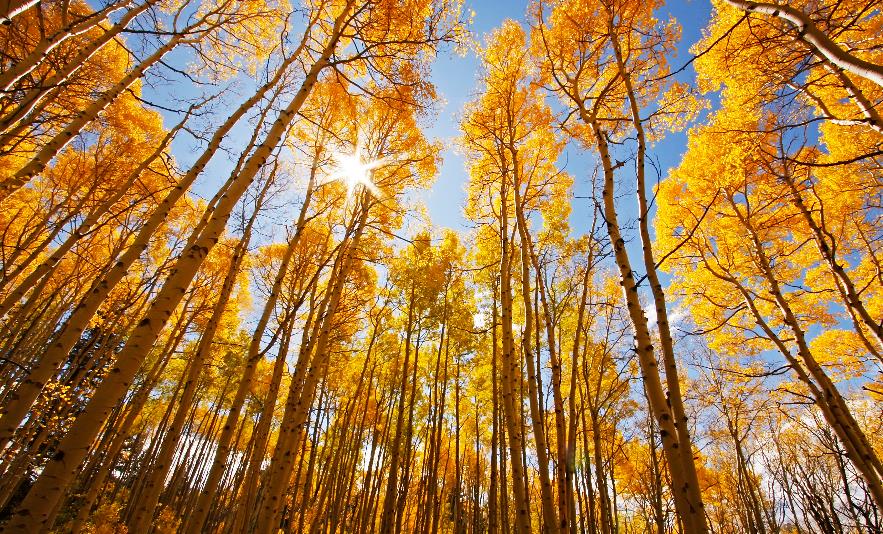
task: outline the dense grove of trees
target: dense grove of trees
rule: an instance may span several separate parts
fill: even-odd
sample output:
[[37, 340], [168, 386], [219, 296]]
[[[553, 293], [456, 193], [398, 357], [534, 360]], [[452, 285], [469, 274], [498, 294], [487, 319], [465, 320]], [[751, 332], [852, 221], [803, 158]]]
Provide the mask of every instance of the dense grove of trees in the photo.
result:
[[[0, 2], [0, 519], [0, 532], [172, 533], [401, 532], [610, 534], [647, 532], [783, 534], [883, 532], [883, 5], [873, 0], [762, 2], [714, 0], [711, 19], [689, 57], [675, 57], [681, 29], [659, 0], [530, 0], [520, 22], [506, 21], [484, 37], [471, 35], [469, 7], [456, 0], [45, 0]], [[436, 54], [471, 50], [481, 59], [471, 99], [461, 111], [457, 149], [466, 158], [466, 231], [433, 228], [416, 198], [435, 181], [443, 147], [424, 132], [439, 102], [429, 74]], [[685, 132], [688, 146], [671, 171], [662, 170], [654, 153], [667, 134]]]

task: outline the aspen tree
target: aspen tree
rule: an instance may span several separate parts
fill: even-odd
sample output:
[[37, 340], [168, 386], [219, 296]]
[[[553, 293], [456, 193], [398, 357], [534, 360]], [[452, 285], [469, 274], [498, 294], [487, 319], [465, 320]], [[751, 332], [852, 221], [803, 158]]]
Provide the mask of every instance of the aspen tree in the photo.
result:
[[[808, 189], [799, 183], [798, 173], [803, 174], [797, 165], [790, 161], [780, 135], [777, 149], [778, 153], [777, 160], [766, 166], [785, 186], [794, 207], [802, 218], [821, 257], [832, 274], [836, 278], [838, 291], [844, 304], [850, 312], [856, 331], [866, 342], [869, 352], [883, 362], [883, 325], [874, 319], [862, 297], [863, 290], [858, 286], [844, 266], [841, 251], [841, 242], [832, 230], [827, 227], [825, 203], [821, 198], [814, 202], [810, 196], [809, 202], [813, 202], [812, 210], [807, 204], [802, 189]], [[868, 341], [865, 331], [869, 332], [876, 342]]]
[[[680, 502], [679, 515], [688, 529], [697, 528], [694, 521], [705, 522], [704, 515], [699, 516], [702, 510], [701, 501], [689, 502], [689, 492], [697, 492], [699, 488], [691, 487], [687, 473], [688, 467], [684, 467], [676, 426], [659, 378], [658, 363], [653, 350], [653, 344], [648, 325], [648, 321], [638, 298], [635, 277], [624, 244], [618, 221], [613, 195], [614, 183], [613, 177], [614, 171], [606, 144], [606, 140], [603, 133], [597, 133], [597, 138], [604, 168], [604, 214], [610, 239], [614, 244], [614, 250], [631, 319], [635, 329], [635, 349], [639, 357], [649, 402], [660, 428], [660, 434], [669, 464], [671, 478]], [[703, 532], [708, 529], [700, 526], [696, 532]]]
[[621, 304], [617, 302], [616, 288], [612, 279], [606, 279], [606, 285], [600, 292], [611, 306], [591, 319], [598, 322], [600, 333], [596, 336], [587, 336], [581, 367], [583, 383], [578, 386], [581, 400], [581, 416], [586, 433], [591, 432], [591, 444], [586, 436], [584, 448], [591, 452], [594, 463], [594, 474], [597, 491], [595, 497], [598, 507], [596, 520], [602, 532], [613, 532], [617, 523], [615, 502], [611, 498], [611, 493], [615, 494], [615, 465], [612, 459], [605, 458], [605, 449], [614, 447], [606, 442], [605, 437], [617, 432], [616, 412], [623, 410], [629, 385], [623, 374], [628, 371], [615, 360], [617, 340], [626, 337], [625, 327], [616, 324]]
[[[72, 120], [59, 131], [52, 134], [50, 139], [41, 145], [31, 159], [0, 184], [0, 202], [29, 182], [35, 176], [42, 172], [50, 162], [71, 140], [82, 132], [85, 127], [95, 121], [102, 112], [122, 94], [142, 78], [151, 67], [162, 61], [165, 56], [180, 45], [190, 44], [195, 45], [213, 33], [237, 24], [243, 24], [250, 16], [248, 12], [240, 13], [233, 9], [229, 13], [227, 9], [235, 6], [234, 0], [228, 0], [224, 3], [199, 12], [192, 22], [185, 27], [173, 31], [171, 37], [151, 54], [140, 62], [121, 79], [104, 91], [84, 109], [77, 112]], [[0, 145], [6, 146], [15, 135], [5, 132]], [[149, 1], [139, 7], [143, 10], [153, 4]], [[31, 121], [25, 119], [21, 122], [26, 125]], [[139, 11], [132, 16], [140, 14], [139, 8], [130, 11]]]
[[786, 303], [778, 286], [778, 282], [771, 282], [773, 293], [790, 330], [795, 333], [798, 353], [803, 362], [794, 357], [783, 341], [772, 329], [762, 315], [749, 292], [737, 281], [737, 287], [751, 312], [766, 335], [786, 358], [802, 382], [807, 386], [827, 421], [843, 444], [848, 458], [865, 479], [873, 499], [878, 506], [883, 497], [880, 461], [838, 390], [814, 357], [808, 347], [803, 329], [799, 326], [793, 312]]
[[117, 191], [107, 196], [77, 227], [60, 246], [53, 250], [51, 255], [47, 258], [18, 283], [17, 287], [10, 291], [0, 303], [0, 317], [4, 317], [18, 301], [43, 278], [51, 276], [54, 268], [79, 240], [88, 234], [99, 221], [111, 208], [117, 202], [122, 198], [142, 175], [164, 154], [167, 148], [176, 135], [184, 126], [196, 108], [194, 105], [188, 112], [182, 120], [170, 130], [157, 146], [156, 150], [138, 165], [118, 187]]
[[[510, 231], [508, 225], [508, 185], [505, 180], [500, 184], [501, 216], [500, 233], [502, 237], [500, 274], [501, 280], [501, 315], [503, 343], [501, 358], [503, 369], [501, 377], [503, 381], [503, 402], [509, 438], [510, 454], [512, 466], [513, 490], [515, 495], [517, 532], [525, 533], [531, 530], [529, 509], [527, 503], [526, 488], [523, 483], [525, 470], [522, 460], [524, 451], [521, 416], [515, 406], [516, 390], [515, 384], [520, 383], [522, 374], [515, 351], [512, 328], [512, 317], [511, 262], [512, 247], [510, 243]], [[519, 402], [522, 396], [518, 394]]]
[[[501, 204], [500, 210], [511, 211], [515, 219], [512, 232], [519, 236], [518, 253], [520, 260], [520, 291], [524, 321], [521, 344], [527, 372], [527, 389], [540, 478], [544, 529], [554, 531], [561, 528], [570, 529], [563, 487], [565, 476], [559, 476], [559, 495], [557, 511], [549, 471], [549, 455], [547, 451], [544, 408], [541, 404], [539, 359], [543, 316], [539, 312], [539, 299], [532, 299], [534, 289], [540, 294], [546, 312], [550, 310], [542, 283], [536, 283], [533, 289], [530, 281], [541, 273], [529, 226], [531, 213], [541, 213], [545, 227], [556, 233], [566, 209], [562, 207], [570, 182], [567, 176], [553, 168], [562, 145], [551, 130], [551, 115], [537, 87], [531, 85], [528, 58], [523, 31], [511, 22], [498, 33], [494, 42], [486, 53], [487, 71], [487, 89], [482, 102], [488, 109], [479, 111], [464, 125], [464, 129], [486, 130], [487, 140], [481, 140], [487, 153], [499, 152], [493, 171], [495, 178], [506, 182], [507, 190], [511, 186], [511, 204]], [[562, 467], [566, 457], [564, 417], [560, 387], [560, 368], [551, 314], [547, 313], [546, 333], [553, 377], [553, 395], [556, 408], [558, 465]]]
[[80, 505], [80, 509], [70, 527], [71, 532], [78, 532], [93, 512], [93, 507], [100, 497], [108, 476], [120, 451], [123, 447], [140, 412], [140, 407], [156, 384], [168, 360], [159, 359], [154, 365], [130, 401], [128, 408], [118, 427], [113, 431], [111, 440], [102, 454], [96, 454], [92, 461], [94, 466], [87, 466], [84, 472], [93, 474], [87, 481], [87, 489]]
[[[15, 138], [19, 137], [25, 129], [37, 121], [38, 115], [44, 109], [39, 105], [43, 101], [57, 95], [60, 88], [104, 46], [115, 39], [137, 17], [148, 10], [155, 2], [146, 0], [143, 4], [129, 9], [117, 23], [80, 49], [77, 55], [56, 71], [38, 87], [30, 88], [21, 98], [17, 106], [3, 116], [0, 122], [0, 146], [5, 147], [12, 144]], [[3, 74], [13, 79], [7, 85], [11, 86], [20, 77], [26, 75], [25, 68], [30, 57], [15, 65], [22, 67], [12, 69]], [[47, 54], [48, 50], [40, 55]]]
[[[548, 456], [544, 424], [544, 409], [540, 407], [537, 381], [539, 376], [537, 371], [530, 339], [534, 332], [534, 311], [530, 295], [530, 263], [528, 257], [528, 243], [524, 240], [529, 238], [522, 228], [522, 240], [519, 244], [521, 263], [521, 290], [523, 302], [524, 318], [524, 327], [522, 331], [522, 345], [527, 373], [528, 394], [534, 437], [540, 472], [543, 512], [543, 522], [544, 530], [548, 532], [555, 532], [559, 527], [552, 501], [552, 489], [548, 471]], [[517, 214], [521, 209], [518, 190], [521, 186], [517, 177], [519, 162], [517, 158], [513, 157], [514, 176], [513, 181], [514, 210]], [[535, 351], [539, 352], [539, 347], [537, 342]]]
[[[845, 54], [861, 63], [865, 57], [872, 62], [877, 60], [873, 52], [879, 44], [879, 33], [874, 30], [879, 24], [879, 13], [869, 4], [854, 3], [848, 6], [835, 2], [777, 4], [736, 1], [725, 1], [715, 5], [707, 36], [695, 46], [707, 52], [695, 62], [700, 88], [706, 91], [725, 83], [729, 98], [741, 101], [747, 109], [770, 104], [790, 106], [798, 105], [811, 109], [814, 116], [830, 124], [845, 128], [854, 127], [854, 134], [879, 140], [883, 125], [877, 103], [883, 86], [847, 67], [838, 66], [836, 55]], [[801, 21], [808, 22], [807, 32], [812, 31], [823, 45], [819, 48], [808, 41]], [[798, 131], [808, 126], [801, 119], [787, 127]], [[769, 9], [778, 5], [782, 10]]]
[[[400, 460], [405, 412], [410, 357], [412, 353], [412, 337], [414, 333], [415, 315], [415, 288], [416, 282], [412, 281], [408, 291], [407, 308], [407, 319], [405, 325], [404, 354], [399, 387], [399, 395], [394, 436], [391, 443], [392, 452], [381, 517], [381, 534], [390, 534], [393, 530], [396, 521], [400, 514], [395, 508], [399, 490]], [[416, 362], [412, 365], [416, 369]]]
[[[696, 253], [702, 269], [694, 275], [683, 278], [691, 283], [710, 276], [713, 281], [706, 291], [720, 290], [720, 284], [738, 291], [744, 304], [742, 311], [724, 322], [724, 326], [746, 320], [742, 314], [747, 312], [771, 344], [779, 351], [802, 382], [843, 445], [851, 462], [863, 477], [875, 502], [880, 503], [881, 473], [880, 460], [837, 386], [818, 360], [810, 343], [806, 321], [812, 321], [814, 314], [800, 311], [812, 302], [786, 289], [789, 282], [781, 278], [794, 272], [795, 260], [789, 259], [788, 250], [796, 252], [803, 248], [804, 239], [794, 240], [788, 237], [790, 220], [802, 220], [802, 215], [783, 209], [776, 210], [777, 204], [764, 204], [764, 199], [781, 198], [790, 204], [791, 192], [775, 182], [778, 178], [751, 168], [757, 161], [750, 155], [754, 140], [746, 140], [744, 134], [737, 132], [717, 132], [708, 127], [695, 132], [694, 141], [682, 164], [664, 190], [663, 197], [671, 209], [659, 222], [660, 233], [669, 241], [674, 234], [670, 217], [695, 209], [694, 201], [672, 201], [670, 195], [677, 190], [704, 190], [702, 196], [695, 199], [702, 207], [726, 215], [726, 219], [702, 220], [683, 246]], [[706, 175], [712, 166], [727, 168], [727, 181], [718, 183], [709, 191]], [[750, 121], [750, 116], [739, 118], [726, 106], [715, 120], [728, 119], [733, 125]], [[731, 144], [719, 147], [698, 142], [708, 135], [726, 136]], [[712, 309], [694, 303], [692, 310], [696, 317], [702, 317]], [[726, 161], [715, 160], [717, 150], [732, 152], [732, 158]], [[705, 165], [701, 173], [697, 173], [697, 164]], [[788, 334], [779, 330], [781, 324]], [[768, 182], [773, 188], [763, 187]]]
[[99, 10], [86, 15], [77, 17], [51, 35], [41, 39], [36, 46], [31, 49], [27, 56], [17, 61], [7, 70], [0, 74], [0, 90], [8, 91], [23, 77], [27, 75], [35, 68], [56, 48], [67, 40], [85, 33], [105, 22], [109, 15], [127, 6], [132, 0], [118, 0]]
[[[602, 2], [580, 7], [577, 17], [563, 18], [565, 10], [576, 11], [574, 3], [565, 2], [553, 5], [549, 24], [544, 20], [543, 5], [536, 6], [536, 46], [549, 84], [573, 109], [574, 113], [590, 131], [601, 160], [603, 176], [602, 206], [609, 238], [612, 245], [635, 335], [635, 344], [649, 403], [657, 421], [670, 472], [679, 517], [690, 532], [708, 532], [689, 436], [679, 397], [678, 376], [670, 339], [663, 331], [667, 326], [664, 293], [660, 285], [653, 283], [656, 268], [645, 225], [641, 232], [644, 251], [644, 262], [657, 310], [668, 394], [663, 391], [649, 324], [638, 297], [638, 280], [632, 268], [618, 220], [614, 197], [615, 171], [625, 163], [612, 161], [609, 137], [617, 133], [614, 125], [606, 125], [608, 109], [624, 103], [630, 111], [626, 117], [638, 131], [639, 154], [636, 163], [640, 217], [646, 219], [649, 213], [643, 188], [645, 139], [632, 83], [638, 65], [652, 73], [648, 77], [656, 75], [655, 70], [665, 71], [664, 65], [645, 61], [638, 63], [638, 55], [657, 54], [671, 44], [667, 30], [659, 28], [652, 14], [653, 5], [641, 6], [640, 10], [630, 11], [627, 6]], [[590, 47], [577, 46], [575, 56], [569, 56], [572, 45], [567, 42], [574, 34], [584, 34], [592, 43]], [[634, 55], [635, 67], [626, 63], [627, 54], [621, 50], [620, 32], [629, 40], [629, 53]], [[615, 59], [613, 74], [602, 56], [606, 47]], [[594, 17], [593, 25], [581, 28], [576, 21]], [[645, 90], [660, 94], [662, 89], [647, 81]], [[687, 107], [679, 109], [682, 114], [690, 112]], [[596, 76], [598, 80], [584, 80], [588, 76]]]
[[[593, 276], [600, 254], [595, 237], [598, 226], [598, 210], [594, 209], [592, 217], [592, 223], [586, 237], [587, 251], [585, 265], [577, 268], [576, 275], [582, 267], [582, 278], [574, 289], [579, 297], [579, 301], [574, 329], [570, 364], [571, 368], [568, 402], [568, 411], [570, 418], [568, 422], [565, 464], [565, 489], [568, 509], [571, 517], [570, 532], [575, 532], [577, 525], [577, 510], [580, 493], [576, 471], [577, 440], [578, 424], [577, 397], [579, 390], [580, 355], [585, 349], [581, 344], [586, 331], [590, 329], [595, 320], [589, 307], [594, 287]], [[586, 339], [587, 347], [590, 341]]]
[[742, 368], [708, 351], [708, 355], [702, 355], [708, 364], [702, 372], [708, 389], [699, 395], [708, 396], [702, 402], [721, 414], [723, 421], [718, 424], [731, 440], [735, 454], [737, 477], [737, 491], [741, 494], [740, 505], [748, 510], [742, 513], [749, 530], [761, 534], [766, 534], [768, 527], [775, 529], [775, 520], [770, 521], [761, 491], [760, 482], [749, 459], [753, 452], [748, 447], [749, 438], [755, 426], [760, 426], [769, 415], [771, 401], [763, 393], [761, 380], [748, 375], [762, 376], [763, 368], [758, 365]]
[[[690, 506], [699, 508], [695, 511], [698, 529], [706, 530], [698, 476], [695, 467], [691, 440], [680, 384], [680, 377], [674, 353], [674, 344], [669, 325], [666, 297], [657, 273], [657, 265], [649, 230], [650, 209], [647, 201], [646, 168], [647, 137], [640, 111], [638, 98], [615, 27], [617, 15], [610, 6], [604, 5], [609, 17], [608, 24], [611, 46], [617, 65], [617, 69], [625, 87], [632, 123], [637, 136], [638, 149], [636, 157], [636, 193], [639, 211], [639, 231], [643, 252], [642, 257], [647, 280], [654, 300], [656, 316], [656, 325], [659, 335], [664, 365], [667, 390], [666, 400], [670, 405], [676, 426], [686, 481], [690, 486], [686, 489]], [[619, 24], [627, 23], [620, 14]]]
[[827, 61], [831, 62], [834, 66], [852, 74], [866, 79], [883, 88], [883, 66], [864, 59], [850, 52], [839, 45], [830, 37], [820, 30], [810, 17], [798, 8], [785, 4], [749, 1], [745, 0], [723, 0], [728, 4], [750, 13], [759, 13], [783, 20], [794, 26], [797, 30], [796, 38], [805, 42], [814, 54]]
[[[356, 110], [360, 117], [356, 124], [363, 135], [358, 136], [356, 155], [364, 151], [378, 158], [364, 169], [364, 179], [359, 173], [349, 178], [347, 197], [355, 202], [355, 206], [345, 205], [345, 211], [350, 212], [341, 241], [341, 250], [328, 278], [328, 286], [306, 343], [301, 346], [275, 448], [268, 471], [256, 527], [261, 532], [272, 529], [279, 520], [283, 505], [283, 495], [289, 483], [294, 466], [295, 457], [291, 452], [303, 438], [310, 408], [314, 404], [317, 385], [327, 371], [332, 347], [332, 332], [336, 328], [345, 286], [350, 283], [349, 277], [361, 274], [358, 244], [372, 238], [365, 235], [365, 229], [379, 227], [381, 231], [388, 225], [401, 224], [396, 205], [406, 188], [429, 177], [435, 169], [436, 147], [427, 143], [417, 127], [415, 114], [416, 102], [412, 100], [403, 102], [399, 98], [387, 99], [398, 95], [396, 86], [373, 88], [369, 97], [357, 99]], [[426, 35], [425, 39], [434, 39], [436, 35]], [[356, 172], [342, 168], [341, 172]], [[364, 186], [359, 190], [354, 187], [359, 184]]]
[[8, 25], [12, 23], [13, 18], [23, 13], [32, 7], [38, 5], [40, 0], [3, 0], [0, 4], [0, 24]]
[[243, 481], [240, 508], [237, 512], [234, 530], [242, 529], [249, 525], [257, 496], [257, 490], [259, 475], [264, 459], [274, 412], [288, 353], [296, 313], [304, 298], [301, 298], [294, 308], [285, 311], [287, 315], [279, 326], [283, 331], [273, 368], [270, 387], [259, 418], [255, 434], [254, 442]]
[[[750, 269], [738, 269], [744, 251], [725, 259], [707, 237], [691, 241], [691, 250], [700, 242], [704, 269], [716, 279], [736, 287], [759, 330], [784, 357], [842, 445], [843, 453], [865, 481], [868, 495], [877, 495], [878, 459], [855, 415], [861, 412], [849, 406], [821, 361], [830, 349], [812, 333], [812, 323], [824, 323], [829, 301], [825, 297], [803, 298], [790, 288], [795, 280], [820, 267], [829, 273], [825, 291], [839, 296], [838, 313], [845, 315], [864, 347], [855, 349], [880, 358], [878, 325], [871, 315], [879, 281], [871, 277], [858, 290], [861, 268], [850, 270], [847, 256], [857, 257], [859, 266], [873, 261], [874, 253], [865, 239], [851, 240], [850, 233], [867, 234], [868, 201], [861, 193], [866, 172], [875, 166], [870, 155], [879, 144], [880, 118], [874, 103], [881, 87], [872, 77], [840, 62], [866, 57], [878, 36], [868, 29], [876, 25], [877, 13], [862, 7], [840, 11], [837, 4], [783, 6], [778, 12], [775, 4], [724, 3], [716, 10], [708, 39], [717, 38], [723, 25], [735, 15], [747, 17], [751, 31], [743, 25], [725, 45], [697, 63], [701, 82], [726, 86], [723, 108], [709, 123], [723, 126], [718, 134], [734, 143], [727, 151], [730, 161], [728, 186], [720, 188], [725, 213], [732, 213], [751, 247], [750, 255], [758, 255]], [[711, 133], [704, 128], [693, 136], [676, 182], [694, 188], [703, 182], [692, 180], [696, 158], [719, 164], [701, 152], [712, 152]], [[757, 271], [771, 295], [765, 298], [745, 274]], [[725, 226], [709, 220], [699, 228], [718, 239]], [[694, 317], [708, 317], [708, 307], [694, 304], [691, 308]], [[823, 151], [798, 139], [817, 134]], [[703, 194], [704, 206], [716, 211], [720, 203]], [[781, 250], [790, 248], [801, 253], [800, 259], [789, 259]], [[796, 89], [803, 99], [786, 99], [781, 95]], [[768, 207], [755, 204], [756, 197], [777, 201]], [[740, 313], [722, 324], [734, 324], [744, 321]], [[804, 124], [807, 119], [821, 121], [818, 129]], [[757, 52], [763, 48], [776, 52], [765, 57]], [[775, 305], [772, 317], [766, 301], [768, 297]], [[724, 62], [737, 68], [719, 70]], [[744, 183], [734, 191], [730, 188], [741, 179]], [[742, 82], [755, 79], [751, 87]], [[738, 131], [747, 124], [750, 131]]]
[[498, 501], [499, 485], [498, 480], [500, 473], [497, 447], [499, 432], [498, 421], [499, 419], [497, 373], [498, 347], [497, 334], [497, 289], [493, 286], [492, 291], [491, 326], [491, 377], [492, 399], [492, 415], [490, 469], [490, 485], [488, 499], [488, 533], [493, 534], [498, 533]]
[[[32, 159], [14, 174], [0, 183], [0, 203], [11, 194], [26, 184], [35, 176], [44, 170], [54, 156], [89, 124], [118, 97], [145, 74], [148, 69], [162, 60], [165, 55], [179, 45], [194, 39], [190, 34], [201, 27], [206, 20], [203, 18], [176, 33], [165, 43], [140, 63], [115, 85], [106, 91], [95, 101], [85, 109], [79, 112], [71, 122], [42, 146]], [[4, 133], [4, 138], [0, 141], [0, 145], [6, 145], [10, 141]]]
[[[506, 137], [507, 113], [510, 126], [515, 111], [504, 106], [514, 95], [518, 66], [512, 67], [500, 53], [508, 54], [510, 49], [506, 45], [517, 32], [517, 28], [510, 24], [507, 32], [500, 31], [497, 38], [486, 51], [488, 57], [485, 78], [487, 103], [479, 102], [473, 112], [464, 119], [464, 146], [474, 153], [471, 172], [476, 178], [473, 188], [489, 189], [491, 203], [487, 208], [477, 202], [471, 203], [475, 208], [489, 211], [499, 240], [499, 269], [502, 334], [501, 370], [502, 402], [512, 465], [513, 492], [515, 500], [517, 532], [527, 532], [531, 530], [530, 510], [527, 503], [527, 489], [523, 462], [524, 448], [520, 410], [516, 406], [516, 397], [520, 402], [521, 396], [517, 391], [523, 376], [515, 346], [513, 330], [512, 259], [514, 252], [512, 237], [517, 230], [510, 227], [509, 219], [512, 209], [510, 177], [513, 164], [510, 160], [512, 154], [501, 144]], [[489, 111], [501, 103], [504, 107], [498, 110]], [[486, 174], [488, 183], [479, 182]]]
[[[494, 130], [500, 128], [502, 124], [499, 114], [494, 113], [489, 117], [485, 115], [479, 120], [474, 116], [466, 116], [469, 123], [479, 126], [473, 137], [464, 137], [463, 144], [475, 152], [471, 173], [477, 177], [475, 188], [483, 191], [490, 190], [490, 194], [483, 197], [486, 202], [470, 202], [469, 206], [476, 210], [472, 217], [484, 216], [492, 221], [494, 238], [499, 240], [497, 266], [499, 276], [501, 337], [500, 368], [501, 393], [503, 409], [502, 419], [506, 426], [507, 445], [510, 451], [512, 478], [512, 491], [515, 503], [517, 532], [529, 532], [531, 528], [530, 511], [527, 502], [524, 467], [522, 460], [524, 452], [521, 414], [515, 403], [521, 399], [516, 386], [523, 380], [519, 359], [515, 352], [512, 319], [513, 308], [511, 282], [512, 275], [511, 258], [513, 253], [512, 236], [515, 230], [510, 228], [510, 186], [507, 179], [498, 179], [501, 173], [508, 169], [508, 153], [497, 146]], [[486, 176], [490, 178], [485, 182], [477, 182]]]
[[332, 271], [329, 287], [308, 346], [301, 349], [298, 371], [292, 378], [291, 385], [300, 387], [290, 391], [281, 425], [279, 437], [268, 471], [268, 483], [264, 489], [255, 527], [256, 532], [271, 532], [276, 529], [282, 509], [282, 493], [287, 486], [292, 472], [293, 458], [289, 447], [299, 443], [320, 376], [325, 366], [328, 352], [328, 343], [333, 317], [340, 302], [346, 277], [352, 267], [354, 250], [358, 245], [367, 220], [368, 207], [365, 202], [368, 192], [361, 194], [358, 220], [354, 220], [354, 227], [347, 232], [346, 240], [338, 254], [338, 263]]

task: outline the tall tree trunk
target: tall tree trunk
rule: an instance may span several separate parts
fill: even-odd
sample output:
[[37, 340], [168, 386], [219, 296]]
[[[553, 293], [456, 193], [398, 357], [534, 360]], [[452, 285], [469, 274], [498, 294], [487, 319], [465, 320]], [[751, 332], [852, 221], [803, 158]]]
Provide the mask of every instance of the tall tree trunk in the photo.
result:
[[405, 327], [404, 356], [399, 385], [399, 398], [395, 431], [391, 446], [391, 452], [389, 472], [381, 517], [380, 534], [390, 534], [393, 530], [396, 520], [396, 502], [398, 494], [401, 446], [404, 423], [405, 408], [407, 393], [407, 388], [414, 320], [414, 314], [416, 282], [412, 281], [409, 293], [407, 322]]
[[[540, 486], [543, 531], [547, 533], [558, 532], [559, 524], [556, 516], [552, 492], [552, 485], [549, 474], [549, 466], [548, 451], [545, 433], [545, 411], [541, 403], [537, 384], [539, 376], [534, 360], [534, 351], [531, 346], [535, 316], [534, 304], [531, 298], [530, 237], [527, 231], [520, 192], [519, 165], [516, 152], [512, 150], [514, 172], [513, 181], [514, 210], [516, 218], [516, 227], [520, 237], [521, 281], [521, 292], [525, 317], [522, 338], [522, 346], [528, 374], [527, 378], [530, 413], [536, 449]], [[540, 348], [537, 343], [535, 354], [539, 355]], [[554, 347], [550, 347], [549, 351], [554, 351]]]
[[650, 210], [646, 198], [646, 136], [637, 98], [613, 24], [613, 17], [611, 13], [609, 24], [610, 39], [619, 71], [626, 89], [633, 126], [636, 132], [638, 147], [636, 162], [636, 193], [639, 211], [639, 231], [643, 253], [642, 257], [647, 279], [652, 293], [668, 391], [666, 396], [678, 435], [680, 461], [685, 485], [677, 490], [683, 492], [691, 519], [684, 522], [698, 534], [708, 533], [708, 528], [693, 453], [688, 421], [685, 411], [669, 322], [665, 294], [658, 276], [649, 229]]
[[488, 534], [497, 534], [499, 526], [498, 519], [498, 479], [499, 475], [497, 447], [499, 436], [498, 417], [499, 419], [497, 372], [498, 346], [497, 335], [498, 314], [497, 305], [497, 287], [493, 287], [493, 302], [491, 322], [491, 360], [492, 416], [490, 454], [490, 484], [488, 496]]
[[506, 423], [510, 455], [512, 479], [512, 489], [516, 511], [516, 534], [526, 534], [531, 531], [530, 511], [527, 501], [527, 488], [524, 482], [525, 473], [523, 461], [522, 417], [515, 400], [519, 388], [522, 375], [518, 356], [515, 352], [512, 320], [513, 302], [511, 286], [511, 248], [509, 236], [507, 190], [505, 179], [501, 185], [501, 251], [500, 270], [502, 335], [501, 374], [504, 414], [504, 419]]
[[649, 326], [639, 299], [636, 281], [621, 232], [614, 197], [614, 167], [611, 161], [606, 135], [595, 120], [582, 108], [580, 114], [584, 122], [593, 128], [603, 166], [604, 184], [602, 193], [604, 214], [609, 238], [612, 244], [630, 319], [634, 329], [635, 347], [651, 410], [660, 427], [660, 436], [665, 453], [672, 482], [677, 512], [690, 532], [706, 533], [704, 513], [699, 503], [690, 503], [690, 484], [684, 467], [679, 436], [670, 407], [663, 390]]
[[596, 482], [597, 486], [601, 532], [603, 534], [611, 534], [614, 530], [610, 500], [610, 494], [606, 482], [607, 476], [604, 468], [602, 436], [597, 406], [593, 406], [589, 409], [591, 420], [592, 447], [595, 467]]
[[570, 392], [568, 400], [569, 426], [567, 433], [567, 445], [565, 461], [565, 478], [564, 483], [566, 492], [567, 504], [570, 516], [570, 534], [576, 534], [576, 528], [577, 507], [574, 493], [578, 493], [576, 474], [577, 424], [578, 421], [576, 398], [579, 386], [578, 378], [579, 362], [579, 356], [582, 350], [580, 345], [583, 335], [585, 317], [591, 286], [594, 258], [593, 238], [597, 219], [597, 210], [593, 210], [594, 214], [590, 233], [589, 248], [586, 266], [583, 276], [580, 302], [578, 306], [571, 360]]
[[[255, 507], [259, 477], [265, 456], [266, 448], [283, 373], [285, 369], [295, 317], [301, 301], [286, 312], [287, 316], [279, 326], [283, 331], [278, 352], [274, 364], [269, 389], [256, 427], [254, 431], [254, 443], [246, 469], [245, 477], [241, 487], [242, 497], [242, 504], [241, 509], [237, 510], [236, 525], [233, 530], [240, 531], [248, 526]], [[306, 324], [310, 323], [309, 317]]]

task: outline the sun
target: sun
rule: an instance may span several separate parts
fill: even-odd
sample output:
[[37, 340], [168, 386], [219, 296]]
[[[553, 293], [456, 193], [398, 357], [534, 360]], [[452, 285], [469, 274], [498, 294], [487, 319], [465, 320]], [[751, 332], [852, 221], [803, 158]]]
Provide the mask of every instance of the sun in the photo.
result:
[[366, 188], [374, 197], [379, 198], [381, 194], [380, 190], [373, 182], [371, 178], [372, 171], [386, 163], [387, 157], [363, 162], [361, 144], [357, 143], [353, 153], [333, 152], [332, 156], [335, 161], [336, 165], [333, 171], [324, 181], [326, 183], [332, 181], [343, 181], [347, 186], [347, 202], [349, 202], [358, 187]]

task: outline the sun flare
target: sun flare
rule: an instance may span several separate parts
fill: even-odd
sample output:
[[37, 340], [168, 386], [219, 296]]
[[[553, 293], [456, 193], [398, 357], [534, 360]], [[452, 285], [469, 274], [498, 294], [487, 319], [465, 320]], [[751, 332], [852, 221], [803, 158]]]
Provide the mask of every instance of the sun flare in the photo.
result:
[[380, 197], [381, 193], [379, 189], [374, 183], [371, 178], [372, 171], [386, 163], [387, 157], [363, 162], [361, 144], [357, 143], [353, 153], [335, 152], [332, 155], [336, 165], [332, 173], [325, 179], [326, 183], [332, 181], [343, 181], [347, 186], [347, 202], [350, 201], [357, 188], [361, 186], [366, 189], [375, 197]]

